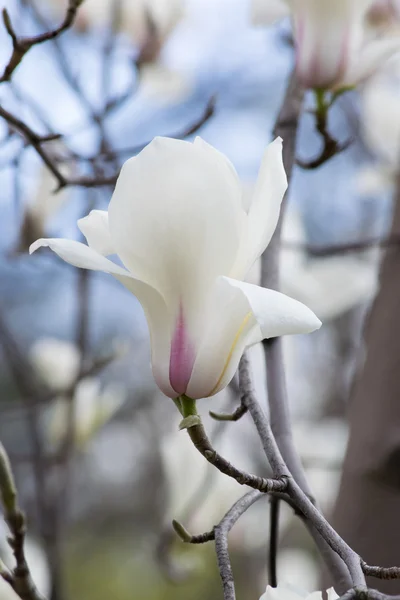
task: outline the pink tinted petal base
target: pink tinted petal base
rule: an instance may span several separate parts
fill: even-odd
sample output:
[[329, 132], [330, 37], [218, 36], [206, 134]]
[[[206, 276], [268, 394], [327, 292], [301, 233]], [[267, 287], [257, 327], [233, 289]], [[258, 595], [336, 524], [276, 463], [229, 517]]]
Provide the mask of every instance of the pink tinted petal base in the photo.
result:
[[348, 55], [349, 51], [350, 31], [348, 27], [341, 41], [341, 50], [339, 60], [333, 72], [325, 73], [325, 66], [321, 60], [319, 45], [323, 40], [323, 38], [315, 41], [315, 46], [311, 58], [307, 61], [304, 56], [305, 32], [305, 19], [299, 18], [297, 27], [296, 56], [296, 68], [298, 76], [303, 85], [308, 88], [328, 88], [338, 86], [345, 74], [349, 59]]
[[169, 373], [170, 383], [173, 389], [180, 395], [185, 393], [192, 373], [195, 359], [195, 352], [193, 346], [190, 342], [186, 326], [182, 305], [180, 305], [179, 312], [171, 344], [170, 364]]

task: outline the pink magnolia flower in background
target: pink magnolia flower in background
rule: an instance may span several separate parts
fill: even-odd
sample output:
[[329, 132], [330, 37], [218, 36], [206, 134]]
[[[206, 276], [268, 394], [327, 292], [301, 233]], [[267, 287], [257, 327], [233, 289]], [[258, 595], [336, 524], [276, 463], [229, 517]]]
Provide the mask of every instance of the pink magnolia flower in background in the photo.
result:
[[[321, 323], [311, 310], [299, 302], [281, 293], [243, 282], [244, 277], [268, 244], [277, 224], [281, 202], [288, 184], [282, 162], [282, 141], [277, 139], [267, 147], [250, 207], [247, 211], [243, 208], [242, 187], [234, 167], [225, 156], [198, 137], [193, 143], [161, 137], [155, 139], [142, 152], [124, 163], [107, 212], [96, 210], [77, 222], [89, 245], [66, 239], [40, 239], [31, 246], [30, 253], [42, 246], [48, 246], [66, 261], [78, 267], [108, 272], [114, 276], [138, 298], [144, 310], [150, 330], [153, 373], [158, 386], [168, 397], [175, 398], [183, 394], [195, 399], [213, 395], [225, 387], [233, 377], [244, 349], [266, 338], [288, 334], [307, 333], [319, 328]], [[105, 257], [117, 253], [124, 266], [120, 266]]]
[[371, 76], [384, 62], [400, 49], [400, 36], [383, 36], [381, 30], [374, 30], [367, 24], [367, 16], [374, 3], [372, 0], [252, 0], [252, 19], [255, 24], [270, 24], [285, 15], [292, 17], [296, 54], [296, 68], [298, 77], [303, 87], [331, 90], [354, 86]]

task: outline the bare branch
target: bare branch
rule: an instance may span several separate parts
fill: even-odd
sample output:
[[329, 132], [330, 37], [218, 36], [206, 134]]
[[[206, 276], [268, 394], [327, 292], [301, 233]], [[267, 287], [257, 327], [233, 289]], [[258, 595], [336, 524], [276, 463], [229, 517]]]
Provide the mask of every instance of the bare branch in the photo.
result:
[[340, 255], [349, 253], [360, 252], [374, 248], [388, 248], [395, 247], [400, 245], [400, 236], [392, 235], [386, 238], [374, 237], [358, 241], [336, 244], [330, 244], [326, 246], [316, 246], [309, 244], [304, 244], [292, 242], [282, 242], [282, 246], [286, 248], [303, 251], [312, 256], [319, 257], [327, 257]]
[[315, 158], [309, 161], [305, 161], [297, 159], [297, 164], [304, 169], [312, 170], [321, 166], [337, 154], [341, 153], [349, 147], [353, 141], [352, 139], [340, 143], [332, 137], [328, 130], [328, 116], [329, 110], [337, 96], [336, 94], [331, 101], [326, 102], [325, 97], [325, 92], [321, 91], [316, 91], [315, 93], [317, 105], [317, 109], [313, 112], [316, 122], [316, 128], [323, 140], [323, 147], [319, 155]]
[[10, 572], [5, 572], [2, 570], [1, 576], [10, 584], [21, 599], [22, 600], [44, 600], [44, 598], [37, 589], [32, 579], [25, 556], [24, 544], [25, 540], [25, 517], [18, 505], [17, 498], [17, 493], [10, 463], [6, 451], [0, 442], [0, 491], [4, 512], [4, 516], [11, 533], [9, 540], [15, 558], [16, 564], [15, 568]]
[[368, 565], [365, 561], [361, 560], [361, 564], [363, 571], [366, 576], [371, 576], [380, 579], [390, 580], [393, 579], [400, 579], [400, 567], [386, 567], [372, 566]]
[[2, 14], [3, 21], [7, 32], [11, 38], [13, 47], [12, 54], [8, 62], [0, 79], [0, 83], [10, 80], [13, 73], [21, 62], [27, 52], [34, 46], [45, 42], [55, 38], [72, 26], [76, 16], [78, 8], [83, 0], [69, 0], [67, 10], [62, 23], [56, 28], [52, 30], [36, 36], [26, 37], [18, 37], [12, 25], [10, 17], [6, 8], [3, 9]]
[[256, 427], [265, 453], [275, 477], [287, 476], [287, 486], [286, 493], [303, 515], [304, 519], [315, 527], [324, 540], [343, 561], [347, 567], [351, 577], [351, 583], [348, 589], [352, 586], [365, 586], [365, 578], [361, 567], [360, 558], [346, 543], [329, 524], [291, 475], [287, 475], [288, 471], [265, 414], [256, 399], [253, 391], [247, 358], [243, 355], [239, 369], [239, 384], [246, 395], [246, 404]]
[[188, 398], [181, 396], [181, 401], [183, 405], [183, 411], [182, 413], [185, 418], [181, 424], [181, 428], [187, 429], [188, 434], [197, 450], [212, 464], [221, 472], [236, 480], [239, 484], [248, 486], [265, 493], [273, 491], [285, 492], [286, 486], [286, 480], [284, 476], [287, 472], [281, 473], [274, 479], [268, 479], [254, 475], [238, 469], [232, 464], [221, 456], [217, 452], [212, 446], [193, 402]]
[[277, 574], [277, 555], [278, 549], [279, 527], [279, 518], [280, 506], [279, 499], [275, 496], [272, 495], [270, 499], [270, 528], [269, 543], [268, 566], [268, 580], [271, 587], [277, 587], [278, 583]]
[[218, 565], [223, 585], [224, 596], [224, 600], [235, 600], [236, 596], [232, 569], [229, 556], [228, 547], [228, 534], [241, 515], [263, 495], [261, 493], [253, 490], [238, 500], [226, 514], [219, 524], [214, 528], [216, 552]]

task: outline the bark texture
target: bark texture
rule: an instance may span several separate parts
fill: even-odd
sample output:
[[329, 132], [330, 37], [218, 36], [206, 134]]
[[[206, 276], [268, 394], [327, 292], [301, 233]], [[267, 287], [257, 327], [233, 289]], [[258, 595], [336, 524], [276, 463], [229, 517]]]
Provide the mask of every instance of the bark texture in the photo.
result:
[[[340, 489], [333, 517], [333, 524], [351, 547], [369, 564], [383, 566], [400, 565], [400, 245], [387, 250], [380, 272], [380, 289], [366, 323], [365, 338], [365, 359], [354, 385], [349, 404], [350, 438], [346, 456]], [[400, 580], [383, 581], [369, 579], [368, 584], [387, 593], [400, 594]], [[400, 235], [400, 185], [398, 190], [392, 225], [392, 235]]]

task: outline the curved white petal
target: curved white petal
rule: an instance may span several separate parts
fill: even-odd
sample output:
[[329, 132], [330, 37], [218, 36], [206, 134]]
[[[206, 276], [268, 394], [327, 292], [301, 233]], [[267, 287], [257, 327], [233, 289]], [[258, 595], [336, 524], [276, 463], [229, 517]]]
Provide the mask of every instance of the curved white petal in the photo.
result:
[[310, 333], [320, 328], [321, 322], [309, 308], [300, 302], [282, 293], [247, 283], [224, 277], [225, 282], [231, 286], [240, 290], [244, 297], [247, 299], [248, 305], [254, 316], [258, 324], [260, 331], [260, 336], [259, 342], [263, 339], [291, 334]]
[[308, 333], [319, 328], [322, 324], [312, 311], [298, 301], [278, 292], [225, 277], [221, 277], [217, 282], [211, 304], [208, 308], [208, 323], [203, 335], [202, 343], [198, 351], [191, 378], [186, 392], [190, 397], [197, 398], [213, 395], [225, 387], [233, 377], [244, 349], [248, 346], [267, 338], [289, 334]]
[[122, 276], [130, 276], [129, 272], [125, 269], [117, 265], [97, 252], [97, 251], [82, 243], [73, 240], [65, 239], [51, 238], [45, 239], [41, 238], [33, 243], [29, 249], [29, 253], [32, 254], [41, 247], [48, 247], [52, 250], [65, 261], [70, 264], [77, 267], [100, 271]]
[[115, 253], [109, 230], [108, 219], [108, 211], [92, 210], [86, 217], [79, 219], [77, 223], [80, 230], [86, 238], [88, 245], [103, 256], [107, 256]]
[[235, 180], [235, 185], [239, 188], [241, 187], [241, 183], [239, 177], [235, 168], [231, 161], [221, 152], [215, 148], [210, 144], [204, 140], [200, 136], [196, 136], [193, 145], [197, 148], [201, 149], [209, 155], [210, 159], [214, 159], [216, 164], [224, 165], [224, 168], [230, 171], [232, 177], [232, 181]]
[[250, 4], [251, 10], [251, 22], [255, 25], [270, 25], [279, 20], [289, 15], [290, 14], [290, 10], [286, 1], [284, 0], [251, 0]]
[[343, 81], [342, 85], [354, 85], [365, 80], [376, 72], [382, 64], [395, 54], [400, 52], [400, 41], [399, 37], [393, 37], [373, 40], [367, 43], [359, 55], [355, 56], [353, 62], [351, 63]]
[[331, 588], [327, 589], [327, 594], [328, 600], [337, 600], [339, 597], [337, 593], [336, 592], [332, 586]]
[[[288, 585], [279, 585], [278, 587], [274, 588], [268, 585], [264, 594], [261, 596], [260, 600], [309, 600], [309, 595], [304, 593], [300, 590], [295, 589]], [[316, 600], [322, 600], [322, 596], [321, 592], [314, 592], [320, 596]]]
[[237, 254], [244, 222], [244, 214], [241, 204], [241, 191], [234, 168], [221, 154], [200, 139], [193, 143], [165, 138], [157, 138], [137, 156], [126, 162], [122, 169], [109, 208], [109, 219], [111, 236], [118, 254], [132, 274], [159, 290], [168, 307], [170, 320], [173, 324], [172, 341], [171, 368], [176, 378], [179, 393], [183, 393], [193, 366], [196, 350], [204, 328], [205, 316], [204, 307], [217, 276], [229, 274]]
[[187, 394], [193, 398], [207, 397], [216, 393], [227, 385], [233, 376], [245, 347], [245, 343], [251, 332], [257, 325], [256, 321], [244, 296], [239, 290], [227, 284], [226, 279], [222, 277], [217, 280], [208, 308], [208, 318], [187, 390]]
[[79, 242], [65, 239], [40, 239], [30, 246], [30, 253], [34, 252], [41, 247], [49, 247], [64, 260], [73, 266], [110, 273], [115, 277], [137, 297], [142, 306], [145, 313], [149, 328], [151, 341], [153, 373], [157, 384], [167, 396], [176, 398], [177, 394], [170, 384], [170, 377], [169, 373], [170, 365], [171, 334], [172, 326], [169, 313], [163, 298], [156, 290], [146, 283], [135, 278], [126, 270], [101, 255], [91, 248]]
[[400, 91], [399, 86], [385, 77], [380, 77], [377, 73], [377, 76], [370, 80], [363, 90], [362, 97], [362, 132], [365, 141], [374, 154], [382, 161], [386, 163], [396, 171], [400, 153]]
[[282, 158], [282, 138], [276, 138], [266, 149], [263, 157], [247, 218], [247, 230], [243, 238], [237, 261], [231, 276], [235, 278], [242, 279], [267, 246], [275, 230], [279, 217], [281, 203], [288, 185]]

